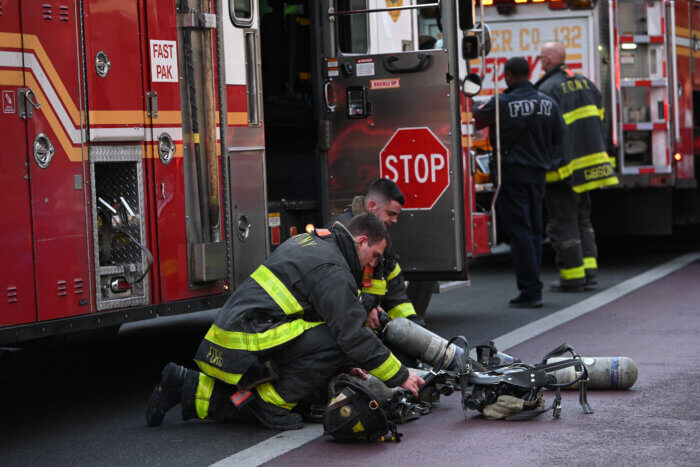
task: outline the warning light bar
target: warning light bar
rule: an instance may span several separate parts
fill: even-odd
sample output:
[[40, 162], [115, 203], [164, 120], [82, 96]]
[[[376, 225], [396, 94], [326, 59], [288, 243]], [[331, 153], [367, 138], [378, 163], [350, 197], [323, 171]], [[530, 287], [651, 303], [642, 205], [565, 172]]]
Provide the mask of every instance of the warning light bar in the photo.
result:
[[595, 9], [598, 0], [483, 0], [483, 6], [509, 6], [521, 4], [534, 4], [547, 3], [550, 9], [565, 9], [569, 8], [573, 10], [588, 9]]

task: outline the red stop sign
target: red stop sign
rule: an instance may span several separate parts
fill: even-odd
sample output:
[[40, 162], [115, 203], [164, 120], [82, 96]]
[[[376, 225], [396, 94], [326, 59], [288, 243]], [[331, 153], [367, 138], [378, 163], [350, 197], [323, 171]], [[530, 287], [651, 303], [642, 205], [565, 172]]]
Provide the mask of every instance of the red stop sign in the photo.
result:
[[439, 140], [429, 128], [400, 128], [394, 133], [380, 153], [380, 176], [395, 181], [407, 199], [403, 209], [431, 209], [440, 197], [446, 190], [450, 183], [449, 170], [449, 151]]

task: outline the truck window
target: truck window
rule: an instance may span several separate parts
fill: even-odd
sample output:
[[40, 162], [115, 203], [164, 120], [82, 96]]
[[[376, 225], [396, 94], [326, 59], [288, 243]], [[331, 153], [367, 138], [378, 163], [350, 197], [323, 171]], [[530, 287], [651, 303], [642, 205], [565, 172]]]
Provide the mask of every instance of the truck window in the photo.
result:
[[243, 27], [247, 27], [251, 26], [253, 17], [252, 12], [252, 0], [229, 0], [229, 6], [231, 21], [236, 26]]
[[[442, 27], [439, 20], [440, 12], [438, 8], [435, 7], [431, 8], [424, 8], [419, 10], [417, 21], [418, 27], [418, 44], [420, 50], [433, 49], [438, 49], [442, 48], [443, 38], [442, 31]], [[418, 4], [430, 3], [425, 0], [420, 0]]]
[[[368, 50], [368, 35], [367, 14], [357, 14], [355, 15], [344, 15], [338, 17], [338, 46], [341, 52], [348, 54], [366, 54]], [[337, 5], [337, 11], [347, 11], [368, 9], [367, 0], [338, 0]]]

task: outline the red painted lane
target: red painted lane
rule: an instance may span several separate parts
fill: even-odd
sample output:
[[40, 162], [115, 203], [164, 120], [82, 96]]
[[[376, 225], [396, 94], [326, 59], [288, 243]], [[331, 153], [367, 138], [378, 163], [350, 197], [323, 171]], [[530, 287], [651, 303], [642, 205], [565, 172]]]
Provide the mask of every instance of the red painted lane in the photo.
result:
[[[511, 351], [525, 361], [533, 362], [562, 342], [571, 343], [582, 355], [601, 356], [629, 356], [638, 364], [639, 378], [634, 387], [627, 391], [590, 391], [588, 399], [596, 413], [589, 415], [582, 414], [575, 390], [564, 393], [562, 415], [557, 421], [548, 413], [528, 422], [484, 421], [477, 412], [469, 411], [465, 421], [457, 394], [443, 400], [441, 406], [417, 421], [399, 427], [405, 440], [398, 444], [342, 444], [323, 437], [271, 461], [268, 465], [318, 465], [324, 463], [351, 465], [372, 463], [376, 465], [454, 465], [475, 464], [504, 465], [583, 464], [700, 465], [700, 395], [697, 390], [700, 373], [698, 358], [700, 330], [700, 262], [695, 262], [668, 276], [603, 307], [514, 347]], [[545, 400], [551, 403], [552, 393], [545, 393]]]

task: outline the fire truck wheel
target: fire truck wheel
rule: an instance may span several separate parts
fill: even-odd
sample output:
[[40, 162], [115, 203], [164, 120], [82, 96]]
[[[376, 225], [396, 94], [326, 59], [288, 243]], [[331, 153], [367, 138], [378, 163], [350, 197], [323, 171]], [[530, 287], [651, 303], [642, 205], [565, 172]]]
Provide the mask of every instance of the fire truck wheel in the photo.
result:
[[437, 286], [437, 281], [410, 281], [406, 289], [407, 294], [412, 303], [417, 314], [424, 317], [428, 307], [433, 293]]

